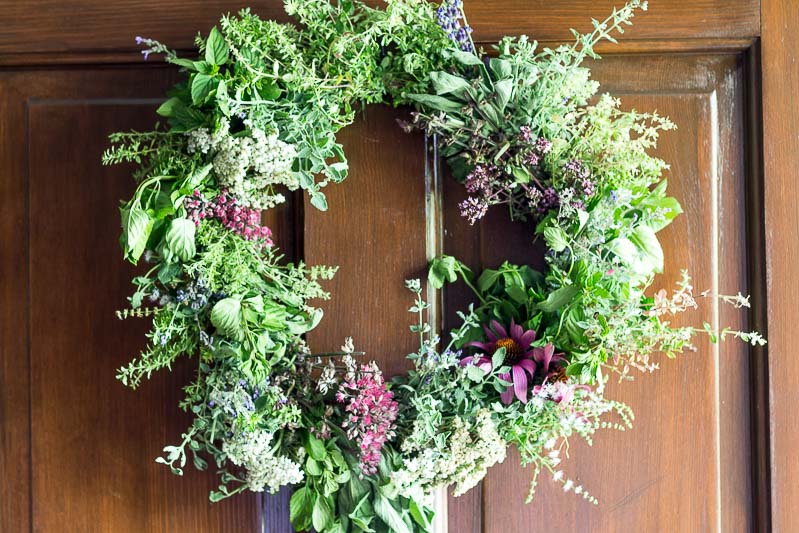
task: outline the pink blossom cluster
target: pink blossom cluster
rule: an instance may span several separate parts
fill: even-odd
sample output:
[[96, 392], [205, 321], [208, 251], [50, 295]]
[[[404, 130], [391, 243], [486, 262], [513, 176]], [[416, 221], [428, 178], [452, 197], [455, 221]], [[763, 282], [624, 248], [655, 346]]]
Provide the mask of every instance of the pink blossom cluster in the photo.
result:
[[393, 393], [388, 390], [379, 370], [374, 363], [370, 365], [362, 365], [358, 374], [342, 382], [336, 395], [337, 402], [346, 404], [345, 410], [348, 414], [342, 425], [347, 431], [347, 437], [357, 443], [360, 450], [360, 467], [363, 475], [371, 475], [377, 472], [382, 446], [394, 436], [395, 427], [394, 422], [398, 414], [398, 403], [393, 400]]
[[273, 246], [272, 233], [269, 227], [261, 225], [261, 212], [255, 209], [240, 206], [234, 197], [223, 189], [215, 199], [207, 201], [199, 191], [195, 190], [192, 195], [186, 198], [184, 203], [188, 216], [198, 227], [202, 220], [211, 219], [219, 221], [224, 227], [233, 231], [247, 240], [257, 241], [264, 246]]

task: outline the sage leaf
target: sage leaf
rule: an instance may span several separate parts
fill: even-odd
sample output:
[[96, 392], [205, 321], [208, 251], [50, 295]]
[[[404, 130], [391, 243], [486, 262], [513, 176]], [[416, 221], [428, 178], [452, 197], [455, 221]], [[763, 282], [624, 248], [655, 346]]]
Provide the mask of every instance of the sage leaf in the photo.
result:
[[461, 77], [450, 74], [446, 72], [438, 71], [430, 73], [430, 77], [434, 90], [437, 95], [452, 94], [459, 96], [463, 96], [463, 94], [472, 88], [468, 81]]

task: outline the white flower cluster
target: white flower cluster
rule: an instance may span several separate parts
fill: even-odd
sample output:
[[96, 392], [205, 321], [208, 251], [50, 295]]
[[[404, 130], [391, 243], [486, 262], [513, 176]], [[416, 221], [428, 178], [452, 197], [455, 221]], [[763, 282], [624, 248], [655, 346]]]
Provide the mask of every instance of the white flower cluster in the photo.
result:
[[232, 438], [224, 442], [223, 449], [232, 463], [245, 469], [246, 473], [245, 477], [249, 489], [256, 492], [262, 492], [266, 487], [271, 494], [277, 492], [281, 486], [298, 483], [303, 480], [303, 473], [299, 464], [284, 456], [276, 456], [271, 449], [272, 434], [259, 429], [251, 432], [239, 432]]
[[213, 169], [219, 184], [224, 187], [244, 205], [256, 209], [268, 209], [285, 201], [285, 196], [274, 191], [275, 186], [282, 185], [291, 190], [296, 190], [300, 183], [291, 168], [297, 154], [294, 146], [279, 140], [277, 131], [268, 133], [245, 121], [245, 125], [249, 127], [249, 135], [231, 135], [229, 122], [223, 118], [219, 127], [213, 134], [207, 128], [201, 128], [188, 133], [188, 152], [195, 153], [211, 154]]
[[[439, 486], [455, 484], [453, 495], [458, 496], [464, 494], [485, 477], [488, 469], [495, 464], [503, 462], [506, 455], [506, 444], [500, 437], [488, 410], [484, 409], [479, 411], [473, 424], [469, 424], [459, 417], [454, 419], [449, 429], [450, 433], [445, 442], [426, 446], [417, 444], [403, 445], [404, 467], [393, 474], [392, 480], [403, 494], [410, 497], [429, 499], [433, 489]], [[411, 437], [406, 443], [415, 441]], [[414, 427], [414, 433], [420, 428]], [[445, 428], [439, 428], [443, 434]]]

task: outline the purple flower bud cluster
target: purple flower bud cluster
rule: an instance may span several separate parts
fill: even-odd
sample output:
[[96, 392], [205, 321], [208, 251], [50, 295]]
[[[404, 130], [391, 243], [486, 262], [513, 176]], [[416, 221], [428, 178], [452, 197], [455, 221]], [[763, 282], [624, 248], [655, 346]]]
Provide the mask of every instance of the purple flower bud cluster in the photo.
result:
[[199, 311], [207, 306], [212, 295], [208, 283], [204, 278], [200, 277], [188, 283], [181, 288], [178, 288], [175, 293], [175, 300], [179, 303], [183, 304], [195, 311]]
[[590, 171], [580, 160], [572, 159], [563, 166], [562, 170], [565, 180], [569, 183], [586, 198], [592, 196], [596, 191], [595, 184], [590, 175]]
[[261, 212], [255, 209], [240, 206], [234, 197], [224, 190], [214, 199], [210, 201], [206, 200], [200, 192], [195, 190], [192, 196], [186, 198], [184, 204], [189, 218], [194, 221], [197, 226], [205, 219], [213, 219], [219, 221], [224, 227], [233, 231], [247, 240], [257, 241], [264, 246], [273, 246], [271, 229], [260, 224]]
[[[437, 10], [437, 15], [438, 23], [447, 34], [450, 39], [457, 43], [462, 51], [475, 53], [470, 37], [472, 32], [472, 28], [466, 24], [462, 9], [463, 5], [461, 0], [445, 0]], [[463, 25], [460, 24], [463, 20]]]
[[544, 214], [550, 210], [559, 207], [560, 203], [560, 199], [556, 190], [552, 187], [548, 187], [542, 191], [541, 197], [538, 203], [537, 209], [540, 214]]
[[552, 148], [552, 143], [548, 140], [542, 137], [534, 138], [533, 132], [529, 126], [522, 126], [519, 131], [518, 140], [522, 145], [528, 145], [527, 151], [522, 151], [524, 163], [529, 166], [538, 166], [543, 158]]
[[465, 200], [458, 204], [459, 205], [461, 216], [467, 218], [471, 226], [486, 215], [488, 208], [488, 204], [484, 201], [475, 197], [469, 197]]
[[464, 183], [469, 194], [480, 194], [484, 195], [489, 194], [492, 182], [496, 179], [499, 173], [499, 169], [493, 165], [477, 164], [474, 169], [465, 179]]

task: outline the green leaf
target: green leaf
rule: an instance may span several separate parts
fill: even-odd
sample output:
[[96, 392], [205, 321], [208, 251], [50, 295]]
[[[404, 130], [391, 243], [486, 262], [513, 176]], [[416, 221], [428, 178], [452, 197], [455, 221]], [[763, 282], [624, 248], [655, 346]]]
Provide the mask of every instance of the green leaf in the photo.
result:
[[442, 111], [446, 113], [459, 113], [463, 107], [462, 103], [455, 102], [444, 97], [436, 95], [422, 94], [410, 94], [407, 98], [420, 104], [424, 107], [428, 107], [434, 110]]
[[629, 239], [622, 237], [614, 239], [608, 243], [608, 249], [618, 257], [625, 263], [629, 265], [632, 265], [636, 263], [638, 254], [636, 247]]
[[631, 236], [631, 241], [635, 244], [647, 261], [652, 267], [654, 271], [659, 273], [663, 271], [664, 265], [664, 253], [653, 229], [645, 225], [638, 225]]
[[568, 237], [564, 231], [560, 228], [555, 226], [546, 227], [543, 232], [546, 243], [549, 248], [556, 252], [560, 252], [568, 247]]
[[475, 382], [482, 382], [485, 376], [485, 371], [478, 367], [474, 365], [467, 365], [466, 368], [466, 374], [469, 379]]
[[178, 218], [172, 220], [169, 228], [165, 236], [165, 241], [168, 249], [182, 261], [187, 262], [196, 254], [195, 239], [196, 227], [193, 221], [183, 218]]
[[579, 209], [578, 208], [577, 212], [579, 223], [577, 233], [581, 232], [585, 227], [590, 217], [589, 212]]
[[415, 500], [411, 499], [409, 505], [409, 511], [414, 521], [425, 531], [429, 530], [431, 525], [430, 521], [422, 508], [421, 510]]
[[567, 285], [559, 288], [549, 294], [545, 301], [536, 304], [537, 308], [545, 312], [554, 312], [570, 302], [579, 291], [578, 287], [571, 285]]
[[317, 477], [322, 475], [323, 471], [318, 461], [309, 456], [306, 462], [306, 472], [311, 476]]
[[216, 65], [223, 65], [228, 61], [229, 55], [229, 48], [224, 38], [219, 30], [215, 26], [210, 33], [206, 45], [205, 58], [207, 62]]
[[206, 102], [211, 93], [216, 89], [219, 83], [219, 80], [208, 75], [199, 73], [194, 76], [191, 86], [191, 94], [193, 105], [201, 105]]
[[335, 182], [342, 182], [347, 176], [348, 170], [348, 166], [347, 162], [341, 161], [330, 164], [325, 170], [325, 174], [329, 177]]
[[428, 280], [432, 287], [436, 289], [441, 289], [446, 281], [453, 284], [457, 279], [457, 272], [459, 263], [453, 256], [443, 255], [432, 260], [428, 273]]
[[504, 347], [500, 347], [502, 348], [497, 349], [492, 356], [492, 367], [495, 369], [501, 367], [505, 359], [506, 351]]
[[430, 74], [430, 78], [434, 90], [437, 95], [452, 94], [458, 96], [462, 96], [465, 92], [470, 90], [471, 86], [467, 80], [459, 76], [457, 76], [441, 71], [437, 71]]
[[311, 197], [310, 202], [314, 207], [321, 211], [327, 211], [328, 207], [327, 201], [325, 196], [322, 192], [316, 191], [311, 193]]
[[412, 533], [407, 524], [403, 521], [401, 516], [387, 498], [382, 493], [379, 488], [374, 501], [374, 509], [377, 516], [381, 518], [393, 533]]
[[309, 490], [305, 487], [301, 487], [292, 494], [290, 501], [290, 521], [295, 524], [301, 516], [309, 514], [312, 512], [312, 507], [310, 498], [308, 494]]
[[122, 227], [123, 231], [121, 240], [122, 242], [126, 259], [132, 263], [136, 263], [144, 251], [148, 239], [153, 227], [154, 222], [145, 211], [141, 209], [136, 201], [128, 208], [121, 208]]
[[171, 57], [173, 58], [167, 57], [166, 61], [172, 64], [183, 67], [191, 71], [196, 71], [195, 62], [191, 60], [181, 58]]
[[174, 116], [176, 107], [184, 107], [184, 104], [180, 98], [176, 97], [172, 97], [161, 104], [156, 111], [157, 114], [164, 117], [170, 117]]
[[467, 52], [457, 49], [449, 49], [441, 54], [446, 58], [452, 58], [464, 65], [471, 66], [484, 66], [482, 61], [475, 53]]
[[503, 113], [507, 104], [511, 98], [514, 84], [512, 79], [504, 79], [494, 84], [495, 91], [497, 96], [497, 105], [499, 113]]
[[308, 440], [306, 448], [310, 456], [314, 459], [318, 461], [323, 461], [327, 455], [327, 452], [324, 445], [323, 441], [319, 439], [312, 434], [308, 432]]
[[489, 64], [492, 71], [495, 74], [496, 78], [501, 80], [510, 77], [512, 74], [512, 70], [511, 63], [507, 60], [499, 58], [491, 58]]
[[333, 515], [332, 506], [327, 497], [323, 497], [322, 495], [318, 495], [314, 504], [312, 514], [312, 522], [314, 529], [318, 532], [322, 532], [333, 519]]
[[210, 318], [211, 322], [219, 332], [228, 337], [234, 339], [240, 339], [242, 335], [241, 325], [242, 321], [241, 307], [241, 303], [237, 298], [228, 297], [217, 302], [212, 309]]
[[533, 177], [529, 170], [523, 167], [513, 166], [511, 168], [511, 173], [514, 177], [517, 183], [525, 184], [530, 182]]
[[518, 269], [513, 268], [503, 270], [503, 279], [505, 292], [512, 300], [518, 304], [525, 304], [528, 299], [527, 291], [524, 280]]
[[213, 163], [209, 163], [195, 170], [184, 182], [181, 188], [181, 192], [185, 195], [188, 195], [192, 193], [201, 186], [213, 167]]
[[258, 94], [262, 100], [275, 100], [281, 95], [282, 91], [278, 85], [273, 82], [266, 82], [262, 80], [262, 81], [257, 84], [257, 90]]
[[481, 274], [477, 281], [477, 285], [478, 289], [482, 292], [488, 292], [497, 282], [500, 279], [501, 275], [500, 271], [489, 269], [485, 269]]

